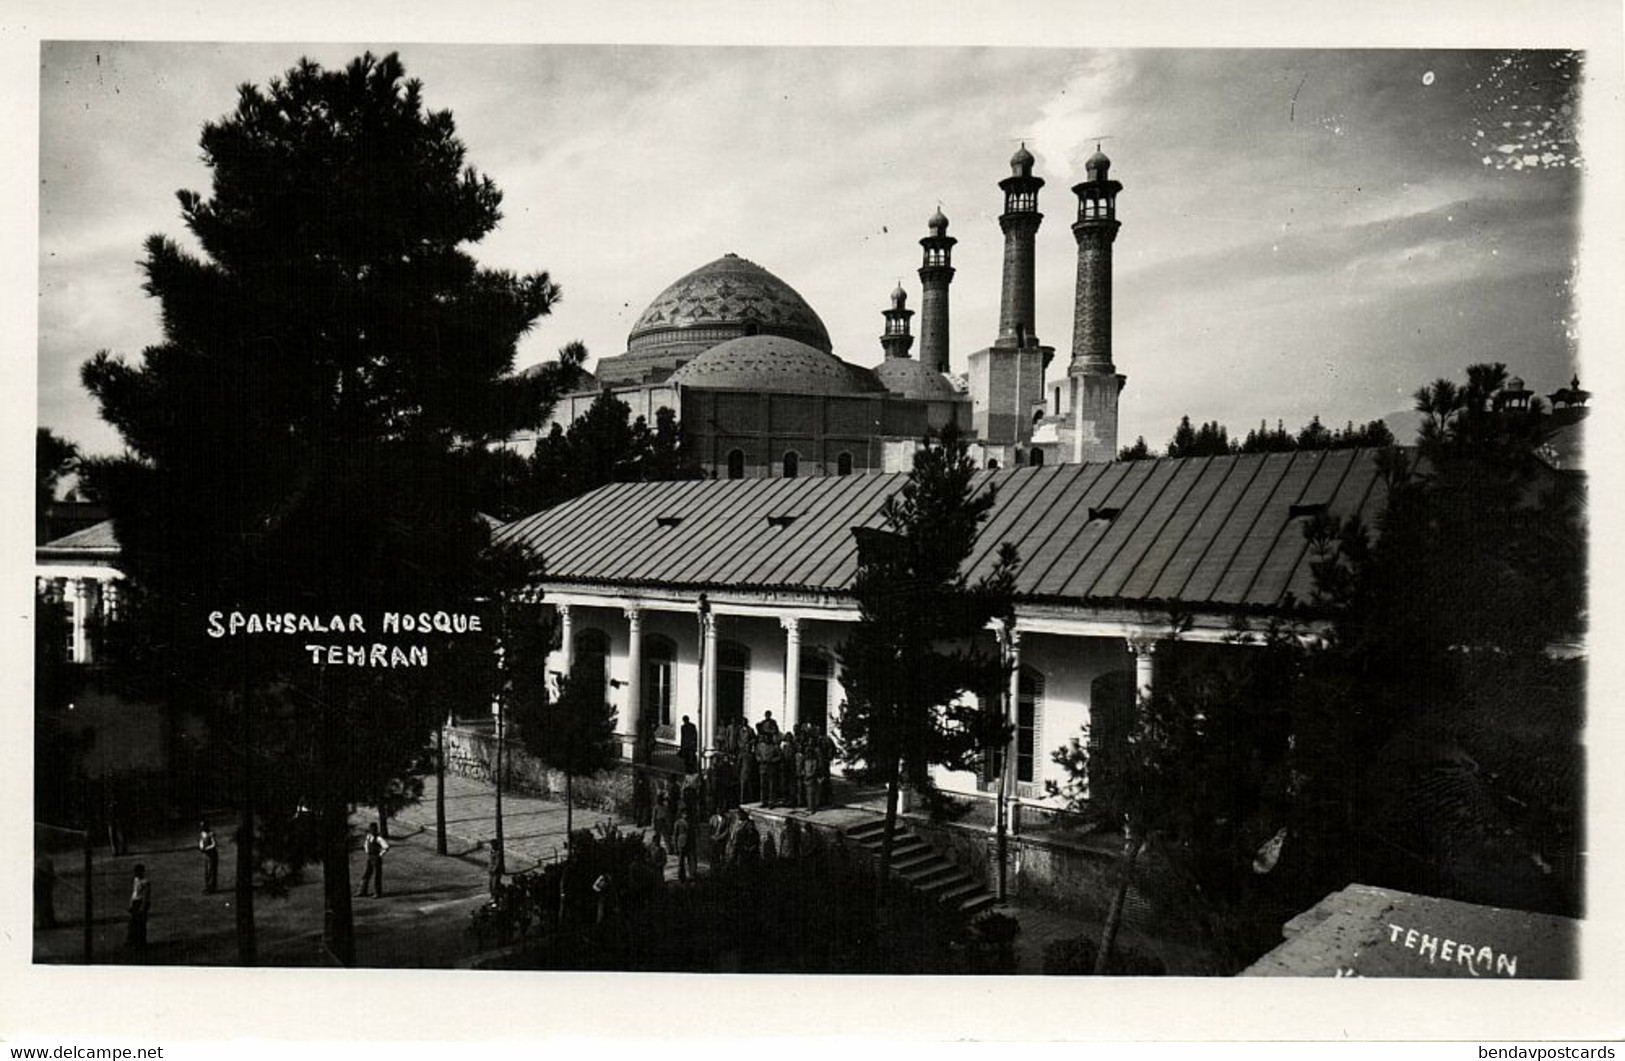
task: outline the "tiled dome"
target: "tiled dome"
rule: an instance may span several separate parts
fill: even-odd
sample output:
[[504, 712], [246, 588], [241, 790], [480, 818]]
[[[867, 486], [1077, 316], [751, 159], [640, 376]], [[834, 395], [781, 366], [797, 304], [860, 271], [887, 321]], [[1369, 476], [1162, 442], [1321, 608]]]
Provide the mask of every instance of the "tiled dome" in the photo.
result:
[[873, 374], [889, 392], [905, 398], [934, 401], [959, 399], [960, 394], [943, 374], [933, 370], [921, 362], [910, 357], [890, 357], [872, 370]]
[[710, 343], [733, 336], [770, 335], [796, 340], [828, 354], [832, 347], [822, 320], [793, 288], [761, 266], [730, 253], [685, 275], [662, 291], [647, 307], [629, 334], [628, 354], [690, 342], [703, 332]]
[[822, 395], [878, 393], [884, 390], [871, 371], [850, 365], [827, 352], [784, 337], [758, 334], [723, 342], [691, 360], [673, 374], [670, 382], [692, 387], [787, 392]]

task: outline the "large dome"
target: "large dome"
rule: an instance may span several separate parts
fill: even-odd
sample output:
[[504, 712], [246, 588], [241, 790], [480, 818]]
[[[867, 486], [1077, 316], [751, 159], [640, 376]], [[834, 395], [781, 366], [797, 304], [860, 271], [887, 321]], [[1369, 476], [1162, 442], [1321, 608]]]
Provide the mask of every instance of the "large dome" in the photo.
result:
[[731, 253], [694, 270], [671, 284], [649, 304], [629, 334], [628, 353], [634, 354], [672, 346], [702, 343], [707, 346], [735, 337], [757, 334], [775, 335], [801, 342], [829, 354], [831, 341], [822, 320], [793, 288], [761, 266]]
[[870, 371], [850, 365], [827, 352], [785, 337], [758, 334], [730, 340], [715, 346], [686, 363], [671, 376], [671, 382], [690, 387], [785, 392], [813, 395], [824, 395], [880, 393], [885, 390]]
[[905, 398], [932, 401], [957, 400], [962, 397], [945, 376], [911, 357], [889, 358], [873, 369], [873, 374], [888, 391]]

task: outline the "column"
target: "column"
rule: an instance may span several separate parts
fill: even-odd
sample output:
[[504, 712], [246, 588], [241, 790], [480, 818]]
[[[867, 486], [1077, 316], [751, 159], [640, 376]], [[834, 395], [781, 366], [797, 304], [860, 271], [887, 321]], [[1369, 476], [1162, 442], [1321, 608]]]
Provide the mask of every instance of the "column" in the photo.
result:
[[1005, 647], [1010, 668], [1005, 722], [1012, 727], [1009, 742], [1005, 751], [1001, 783], [1006, 797], [1015, 797], [1017, 790], [1017, 757], [1019, 734], [1016, 728], [1019, 714], [1021, 651], [1021, 631], [1012, 625], [1005, 632]]
[[88, 579], [69, 579], [68, 586], [71, 598], [72, 661], [76, 663], [89, 663], [87, 628], [89, 597]]
[[571, 605], [563, 603], [554, 605], [560, 624], [561, 647], [560, 651], [561, 671], [567, 675], [573, 667], [573, 626]]
[[717, 643], [716, 616], [707, 609], [701, 613], [703, 666], [701, 684], [701, 705], [699, 710], [700, 748], [702, 756], [715, 745], [717, 672]]
[[783, 704], [783, 719], [782, 724], [787, 731], [792, 731], [799, 721], [799, 683], [801, 642], [800, 619], [795, 617], [783, 617], [780, 621], [786, 633], [785, 693]]
[[1155, 655], [1159, 642], [1150, 638], [1130, 638], [1127, 643], [1129, 651], [1136, 659], [1135, 695], [1136, 708], [1142, 708], [1152, 695], [1155, 681]]
[[636, 734], [640, 732], [643, 709], [641, 694], [642, 675], [641, 624], [642, 613], [641, 608], [629, 607], [623, 610], [629, 625], [628, 655], [627, 708], [623, 724], [631, 726], [629, 732]]

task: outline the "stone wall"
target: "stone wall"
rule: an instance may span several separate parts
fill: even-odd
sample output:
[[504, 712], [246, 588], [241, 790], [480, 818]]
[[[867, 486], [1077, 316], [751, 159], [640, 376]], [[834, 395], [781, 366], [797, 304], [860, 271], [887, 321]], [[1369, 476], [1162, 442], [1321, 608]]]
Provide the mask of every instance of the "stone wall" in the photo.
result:
[[[1103, 915], [1110, 899], [1111, 873], [1117, 850], [1116, 840], [1083, 837], [1062, 839], [1013, 835], [1007, 837], [1007, 895], [1028, 904], [1092, 916]], [[984, 827], [969, 827], [910, 815], [904, 819], [909, 827], [942, 854], [979, 878], [991, 893], [997, 890], [997, 835]]]
[[[496, 769], [496, 741], [493, 734], [453, 725], [445, 730], [446, 767], [447, 773], [487, 782], [494, 780]], [[563, 797], [566, 790], [566, 777], [562, 772], [550, 769], [524, 750], [517, 741], [510, 739], [503, 743], [503, 787], [533, 795]], [[619, 813], [629, 813], [631, 804], [631, 775], [620, 767], [595, 776], [575, 778], [573, 789], [576, 806], [613, 807]]]

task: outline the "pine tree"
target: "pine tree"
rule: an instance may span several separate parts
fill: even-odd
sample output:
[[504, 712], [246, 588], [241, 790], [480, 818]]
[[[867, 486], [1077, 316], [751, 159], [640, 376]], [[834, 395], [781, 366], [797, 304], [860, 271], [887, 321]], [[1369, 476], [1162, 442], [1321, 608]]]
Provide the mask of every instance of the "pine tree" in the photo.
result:
[[556, 301], [559, 289], [545, 273], [522, 276], [480, 267], [466, 251], [499, 223], [501, 193], [466, 163], [450, 112], [425, 110], [420, 82], [408, 79], [398, 57], [366, 55], [332, 72], [306, 59], [265, 88], [243, 85], [234, 112], [204, 126], [200, 144], [213, 178], [211, 193], [179, 192], [182, 217], [201, 252], [156, 235], [146, 243], [145, 290], [161, 303], [164, 338], [132, 365], [103, 351], [83, 367], [83, 380], [127, 445], [129, 456], [100, 462], [91, 470], [110, 507], [133, 588], [130, 612], [150, 685], [169, 702], [213, 710], [222, 751], [237, 761], [243, 814], [237, 892], [242, 961], [252, 961], [253, 813], [287, 816], [306, 803], [315, 814], [327, 896], [324, 940], [339, 962], [354, 961], [349, 895], [347, 804], [369, 801], [411, 771], [441, 710], [428, 693], [460, 670], [442, 662], [478, 650], [478, 640], [429, 635], [430, 667], [388, 671], [314, 664], [297, 637], [205, 637], [212, 610], [365, 616], [374, 636], [381, 613], [473, 609], [478, 561], [490, 535], [476, 515], [472, 462], [485, 445], [542, 420], [563, 378], [564, 366], [513, 377], [514, 344]]
[[1013, 545], [1002, 545], [992, 568], [973, 584], [964, 568], [980, 526], [996, 501], [993, 488], [974, 489], [975, 467], [963, 442], [951, 428], [916, 451], [909, 480], [882, 507], [883, 529], [858, 527], [859, 567], [851, 590], [860, 607], [860, 621], [840, 651], [846, 702], [838, 724], [851, 776], [886, 785], [886, 820], [879, 879], [882, 894], [889, 871], [901, 786], [906, 783], [930, 804], [940, 797], [932, 777], [932, 767], [973, 770], [982, 751], [1007, 744], [1010, 728], [988, 712], [958, 703], [967, 690], [997, 688], [1000, 661], [973, 646], [990, 621], [1012, 614], [1014, 574], [1018, 561]]

